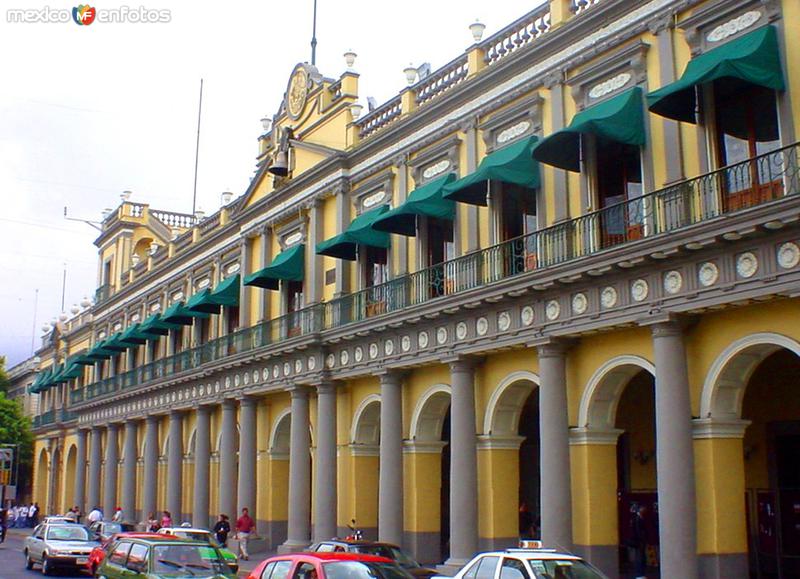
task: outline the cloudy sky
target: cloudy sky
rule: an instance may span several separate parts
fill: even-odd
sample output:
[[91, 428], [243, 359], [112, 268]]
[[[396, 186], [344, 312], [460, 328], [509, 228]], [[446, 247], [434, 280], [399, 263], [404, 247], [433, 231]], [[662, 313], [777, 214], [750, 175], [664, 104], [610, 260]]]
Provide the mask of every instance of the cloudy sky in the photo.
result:
[[[73, 217], [98, 220], [103, 209], [117, 207], [122, 190], [133, 190], [133, 199], [163, 210], [191, 211], [199, 80], [205, 79], [197, 204], [209, 214], [218, 209], [221, 191], [243, 193], [253, 172], [261, 117], [275, 113], [294, 64], [310, 59], [312, 0], [206, 3], [147, 0], [145, 8], [170, 10], [170, 23], [128, 24], [95, 22], [88, 26], [65, 23], [9, 23], [7, 8], [71, 9], [72, 4], [14, 0], [0, 8], [0, 51], [4, 62], [0, 96], [0, 254], [3, 282], [0, 286], [0, 355], [6, 355], [10, 366], [27, 358], [40, 344], [41, 326], [61, 312], [62, 276], [66, 267], [66, 309], [94, 292], [97, 282], [96, 249], [92, 243], [98, 232], [88, 225], [62, 219], [65, 205]], [[317, 66], [325, 76], [336, 77], [346, 68], [341, 54], [351, 47], [356, 53], [362, 103], [371, 95], [381, 104], [404, 87], [403, 67], [429, 61], [435, 70], [472, 44], [468, 25], [478, 17], [492, 33], [541, 3], [512, 0], [407, 0], [403, 2], [318, 0]], [[115, 8], [124, 3], [106, 1], [95, 8]]]

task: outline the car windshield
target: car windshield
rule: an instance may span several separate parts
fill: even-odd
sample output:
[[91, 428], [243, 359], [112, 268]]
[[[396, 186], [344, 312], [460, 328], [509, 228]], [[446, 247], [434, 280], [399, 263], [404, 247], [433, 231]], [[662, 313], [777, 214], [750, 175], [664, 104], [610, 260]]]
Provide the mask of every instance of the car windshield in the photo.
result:
[[159, 545], [154, 547], [154, 553], [153, 557], [155, 574], [177, 576], [191, 576], [206, 577], [218, 574], [229, 574], [230, 570], [215, 548], [202, 545]]
[[89, 532], [83, 527], [75, 525], [64, 526], [52, 526], [48, 528], [46, 538], [47, 540], [58, 541], [89, 541]]
[[578, 560], [530, 560], [529, 562], [534, 572], [537, 579], [607, 579], [606, 576], [585, 562]]
[[350, 549], [354, 552], [379, 556], [391, 559], [397, 561], [403, 568], [416, 568], [420, 565], [397, 547], [385, 545], [355, 545]]
[[337, 561], [323, 564], [324, 572], [326, 579], [408, 579], [412, 577], [409, 573], [394, 563], [350, 561]]

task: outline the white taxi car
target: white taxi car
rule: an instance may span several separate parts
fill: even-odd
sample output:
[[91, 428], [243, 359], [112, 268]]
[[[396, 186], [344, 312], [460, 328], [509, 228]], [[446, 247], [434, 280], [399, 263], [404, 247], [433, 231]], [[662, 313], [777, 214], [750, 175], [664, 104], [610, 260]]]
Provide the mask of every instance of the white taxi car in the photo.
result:
[[455, 579], [608, 579], [601, 572], [578, 556], [549, 549], [537, 549], [519, 548], [502, 551], [481, 553], [476, 556], [455, 575]]

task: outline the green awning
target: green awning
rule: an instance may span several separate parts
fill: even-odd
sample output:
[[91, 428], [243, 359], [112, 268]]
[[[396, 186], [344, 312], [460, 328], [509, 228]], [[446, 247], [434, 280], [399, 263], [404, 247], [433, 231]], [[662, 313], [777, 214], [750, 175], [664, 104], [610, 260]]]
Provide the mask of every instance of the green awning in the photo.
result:
[[356, 259], [357, 245], [364, 245], [373, 247], [386, 248], [390, 247], [390, 235], [384, 231], [378, 231], [372, 228], [373, 223], [390, 209], [388, 205], [382, 205], [363, 213], [354, 219], [344, 232], [320, 243], [316, 247], [315, 253], [352, 261]]
[[427, 184], [412, 191], [405, 202], [396, 208], [390, 210], [375, 220], [372, 226], [375, 230], [415, 237], [417, 228], [417, 216], [426, 216], [442, 219], [453, 220], [455, 215], [455, 202], [443, 198], [443, 191], [445, 186], [455, 180], [455, 174], [449, 174], [434, 180]]
[[193, 311], [184, 305], [183, 301], [178, 301], [173, 304], [163, 313], [162, 318], [163, 321], [169, 324], [186, 325], [192, 325], [195, 318], [205, 318], [209, 317], [209, 314], [202, 312]]
[[147, 334], [141, 332], [139, 323], [135, 323], [122, 332], [119, 341], [129, 347], [135, 347], [142, 344], [145, 344], [149, 337]]
[[122, 332], [117, 332], [107, 339], [103, 345], [103, 349], [112, 351], [117, 352], [123, 352], [129, 347], [121, 341]]
[[142, 322], [139, 328], [140, 332], [149, 336], [150, 340], [162, 335], [168, 335], [169, 330], [179, 327], [179, 325], [165, 322], [158, 313], [154, 313]]
[[99, 361], [107, 359], [118, 354], [118, 351], [105, 347], [110, 340], [102, 340], [92, 347], [86, 355], [88, 358], [94, 361]]
[[642, 101], [642, 91], [640, 87], [635, 87], [616, 96], [592, 106], [576, 114], [569, 125], [543, 139], [533, 150], [533, 157], [543, 163], [563, 169], [576, 172], [580, 172], [581, 134], [593, 134], [616, 142], [638, 146], [643, 146], [646, 142]]
[[66, 382], [69, 380], [81, 377], [84, 370], [83, 366], [77, 363], [77, 357], [73, 356], [66, 361], [64, 370], [59, 377], [59, 382]]
[[90, 356], [91, 349], [75, 357], [74, 363], [81, 365], [92, 365], [96, 362]]
[[760, 28], [711, 50], [689, 61], [680, 79], [647, 95], [648, 108], [652, 112], [661, 116], [690, 123], [696, 122], [695, 113], [697, 106], [695, 87], [722, 78], [737, 79], [752, 84], [775, 90], [784, 90], [785, 87], [775, 26], [769, 25]]
[[236, 274], [227, 278], [221, 282], [212, 290], [207, 288], [201, 292], [193, 296], [186, 305], [187, 308], [195, 312], [201, 312], [211, 314], [218, 314], [221, 306], [237, 306], [239, 303], [240, 275]]
[[540, 184], [538, 164], [532, 157], [532, 151], [538, 141], [537, 136], [530, 136], [493, 152], [482, 160], [476, 171], [445, 186], [443, 197], [454, 201], [483, 206], [487, 206], [487, 185], [490, 180], [519, 185], [530, 188], [537, 188]]
[[40, 392], [44, 392], [59, 383], [61, 373], [64, 371], [64, 367], [61, 363], [54, 366], [52, 371], [49, 377], [40, 385], [39, 390]]
[[42, 391], [42, 387], [51, 374], [52, 370], [52, 367], [46, 369], [41, 371], [37, 374], [36, 378], [32, 384], [28, 388], [29, 393], [38, 393]]
[[244, 283], [249, 286], [255, 286], [273, 290], [279, 289], [279, 280], [294, 281], [302, 281], [304, 278], [304, 266], [305, 244], [301, 243], [293, 246], [279, 253], [272, 261], [270, 265], [246, 277]]

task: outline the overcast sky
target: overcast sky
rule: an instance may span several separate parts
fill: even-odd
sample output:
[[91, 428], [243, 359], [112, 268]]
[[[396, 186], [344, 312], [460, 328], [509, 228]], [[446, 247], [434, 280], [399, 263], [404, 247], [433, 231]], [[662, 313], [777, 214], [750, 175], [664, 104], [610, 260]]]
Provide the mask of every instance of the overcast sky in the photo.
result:
[[[10, 366], [27, 358], [40, 344], [41, 326], [61, 313], [62, 273], [66, 266], [66, 309], [93, 293], [97, 283], [95, 231], [88, 225], [63, 220], [64, 205], [72, 216], [98, 220], [103, 209], [117, 207], [122, 190], [133, 190], [133, 199], [164, 210], [191, 211], [199, 80], [205, 79], [197, 204], [209, 214], [217, 210], [222, 190], [242, 194], [253, 174], [261, 116], [275, 114], [294, 64], [310, 59], [312, 0], [196, 3], [156, 0], [140, 3], [149, 9], [169, 9], [171, 22], [147, 24], [93, 22], [89, 27], [68, 23], [8, 23], [6, 8], [70, 8], [73, 4], [9, 1], [0, 10], [0, 53], [4, 58], [0, 88], [0, 257], [3, 282], [0, 286], [0, 355], [6, 355]], [[472, 44], [468, 25], [477, 18], [487, 24], [487, 36], [541, 3], [510, 0], [407, 0], [403, 2], [318, 0], [317, 65], [323, 75], [337, 78], [346, 67], [342, 55], [350, 47], [356, 52], [362, 104], [371, 95], [381, 104], [404, 87], [403, 67], [429, 62], [435, 70]], [[124, 3], [106, 1], [95, 8], [115, 8]]]

